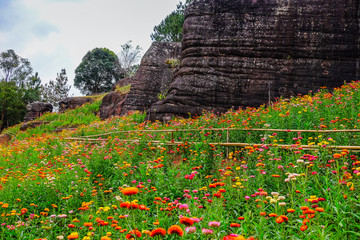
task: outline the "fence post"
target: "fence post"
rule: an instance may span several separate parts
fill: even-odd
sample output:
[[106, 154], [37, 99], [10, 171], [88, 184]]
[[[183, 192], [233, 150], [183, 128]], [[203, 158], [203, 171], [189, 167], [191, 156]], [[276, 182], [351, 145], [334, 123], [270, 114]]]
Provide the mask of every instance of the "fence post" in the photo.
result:
[[[228, 159], [229, 155], [229, 146], [227, 146], [226, 149], [226, 156]], [[229, 129], [227, 129], [227, 143], [229, 143]]]

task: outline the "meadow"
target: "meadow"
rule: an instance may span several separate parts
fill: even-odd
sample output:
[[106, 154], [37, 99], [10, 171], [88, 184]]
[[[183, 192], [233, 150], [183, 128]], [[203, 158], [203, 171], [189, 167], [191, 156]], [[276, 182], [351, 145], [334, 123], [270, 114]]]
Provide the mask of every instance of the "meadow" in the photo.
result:
[[280, 99], [270, 105], [229, 111], [223, 114], [209, 112], [187, 119], [176, 118], [166, 123], [146, 121], [146, 114], [138, 112], [101, 121], [94, 113], [99, 109], [100, 101], [60, 114], [54, 113], [43, 115], [40, 119], [50, 123], [22, 132], [17, 125], [4, 131], [12, 136], [12, 142], [0, 147], [0, 239], [102, 239], [220, 239], [224, 240], [267, 239], [360, 239], [360, 201], [359, 197], [360, 159], [358, 150], [360, 133], [360, 82], [352, 82], [334, 90], [323, 88], [316, 92], [288, 99]]

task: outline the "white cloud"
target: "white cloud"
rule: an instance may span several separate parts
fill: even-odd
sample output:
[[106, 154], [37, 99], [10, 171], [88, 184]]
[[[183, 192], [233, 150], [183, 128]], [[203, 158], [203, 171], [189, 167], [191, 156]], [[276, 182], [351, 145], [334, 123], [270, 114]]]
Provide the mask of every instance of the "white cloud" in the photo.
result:
[[5, 11], [7, 16], [17, 16], [16, 21], [0, 24], [0, 51], [8, 49], [14, 49], [18, 55], [29, 59], [35, 71], [39, 72], [41, 79], [45, 82], [55, 78], [57, 74], [62, 68], [66, 68], [71, 84], [74, 77], [74, 71], [87, 51], [97, 47], [105, 47], [117, 53], [121, 50], [121, 45], [131, 39], [134, 45], [139, 45], [146, 51], [151, 43], [150, 35], [154, 26], [158, 24], [168, 14], [175, 9], [179, 0], [96, 0], [10, 0], [4, 0], [8, 3], [0, 6], [0, 15]]

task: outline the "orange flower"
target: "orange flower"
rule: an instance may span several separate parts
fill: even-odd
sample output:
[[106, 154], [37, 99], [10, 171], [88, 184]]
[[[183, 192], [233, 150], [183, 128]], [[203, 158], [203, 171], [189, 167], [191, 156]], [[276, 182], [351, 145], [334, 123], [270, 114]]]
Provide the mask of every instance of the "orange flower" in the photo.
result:
[[194, 223], [195, 222], [191, 219], [187, 217], [184, 217], [180, 218], [180, 223], [185, 224], [183, 225], [190, 227], [188, 226], [192, 226]]
[[310, 208], [306, 206], [303, 206], [299, 208], [304, 211], [309, 209]]
[[266, 212], [260, 212], [261, 217], [262, 216], [266, 216]]
[[277, 217], [278, 215], [274, 213], [270, 213], [269, 216], [270, 217]]
[[276, 218], [276, 222], [280, 224], [280, 223], [284, 222], [284, 219], [280, 216]]
[[77, 232], [74, 232], [72, 233], [68, 236], [66, 237], [70, 240], [79, 238], [79, 236]]
[[142, 233], [141, 235], [141, 232], [136, 229], [133, 229], [135, 230], [131, 230], [126, 236], [126, 239], [131, 239], [137, 237], [141, 237]]
[[92, 227], [93, 225], [93, 223], [91, 222], [85, 222], [84, 225], [84, 227]]
[[231, 234], [231, 235], [226, 236], [222, 239], [225, 240], [245, 240], [247, 239], [243, 237], [243, 236], [235, 234]]
[[162, 228], [158, 228], [153, 230], [150, 232], [150, 237], [161, 236], [167, 235], [166, 234], [166, 230]]
[[231, 222], [230, 227], [240, 227], [241, 225], [237, 223], [232, 223]]
[[122, 191], [121, 191], [123, 194], [128, 196], [137, 194], [139, 191], [140, 190], [136, 187], [131, 187], [127, 188], [122, 189]]
[[302, 225], [300, 229], [302, 231], [304, 231], [308, 228], [307, 225]]
[[333, 154], [333, 157], [336, 158], [341, 158], [343, 156], [341, 155], [342, 154], [337, 153]]
[[179, 225], [173, 225], [167, 230], [169, 231], [167, 231], [169, 235], [176, 234], [179, 236], [183, 236], [184, 234], [183, 230], [182, 229]]
[[289, 213], [292, 213], [296, 211], [295, 209], [287, 209], [288, 214]]
[[318, 207], [314, 209], [318, 212], [324, 212], [324, 208]]
[[238, 220], [245, 220], [245, 218], [241, 216], [242, 217], [238, 217]]
[[131, 204], [130, 202], [124, 202], [120, 204], [120, 207], [123, 208], [130, 208]]

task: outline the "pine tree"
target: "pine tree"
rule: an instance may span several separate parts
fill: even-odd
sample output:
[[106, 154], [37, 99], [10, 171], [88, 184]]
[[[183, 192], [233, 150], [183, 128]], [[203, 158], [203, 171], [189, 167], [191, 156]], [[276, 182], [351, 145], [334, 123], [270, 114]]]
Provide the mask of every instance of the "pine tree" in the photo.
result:
[[68, 79], [65, 68], [64, 70], [63, 68], [60, 73], [58, 73], [56, 78], [55, 81], [51, 80], [49, 82], [42, 86], [41, 93], [42, 91], [42, 97], [43, 101], [45, 101], [51, 103], [55, 108], [58, 107], [58, 102], [63, 99], [67, 97], [68, 97], [71, 86], [67, 86], [68, 80]]

